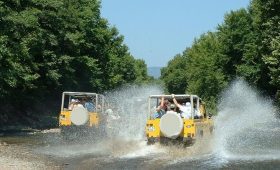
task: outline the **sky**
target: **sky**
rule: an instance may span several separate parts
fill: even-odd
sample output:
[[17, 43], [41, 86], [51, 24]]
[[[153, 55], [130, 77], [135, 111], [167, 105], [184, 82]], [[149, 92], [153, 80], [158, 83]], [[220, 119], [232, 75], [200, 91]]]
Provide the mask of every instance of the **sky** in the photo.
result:
[[172, 59], [177, 54], [181, 54], [186, 48], [191, 46], [195, 38], [208, 31], [215, 31], [218, 25], [223, 23], [224, 15], [232, 10], [236, 10], [242, 8], [247, 8], [251, 0], [169, 0], [101, 0], [101, 15], [109, 21], [110, 26], [114, 26], [118, 29], [120, 34], [124, 36], [124, 42], [128, 47], [131, 54], [136, 58], [145, 60], [148, 67], [162, 67], [167, 65], [168, 61]]

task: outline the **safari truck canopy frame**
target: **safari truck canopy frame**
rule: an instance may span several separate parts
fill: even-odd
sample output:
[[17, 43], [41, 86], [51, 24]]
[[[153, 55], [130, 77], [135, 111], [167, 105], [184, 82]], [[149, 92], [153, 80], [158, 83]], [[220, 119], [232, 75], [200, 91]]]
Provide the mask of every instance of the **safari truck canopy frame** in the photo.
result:
[[68, 95], [68, 103], [67, 105], [68, 107], [72, 99], [83, 98], [83, 97], [87, 98], [91, 98], [91, 100], [95, 105], [94, 112], [96, 112], [98, 111], [98, 106], [102, 106], [101, 107], [99, 111], [101, 111], [101, 113], [104, 113], [104, 96], [100, 94], [87, 92], [63, 92], [61, 106], [61, 111], [65, 110], [66, 109], [65, 106], [66, 103], [65, 102]]
[[[202, 102], [201, 98], [200, 98], [196, 95], [180, 94], [178, 95], [174, 95], [175, 99], [180, 103], [181, 102], [190, 102], [191, 104], [191, 118], [194, 119], [194, 105], [195, 105], [197, 110], [198, 110], [200, 105]], [[169, 101], [172, 101], [172, 95], [151, 95], [149, 96], [148, 107], [148, 114], [147, 118], [150, 119], [151, 119], [152, 111], [152, 107], [156, 106], [156, 107], [160, 105], [160, 99], [163, 97]], [[151, 105], [152, 99], [156, 99], [156, 103], [153, 103], [153, 106]]]

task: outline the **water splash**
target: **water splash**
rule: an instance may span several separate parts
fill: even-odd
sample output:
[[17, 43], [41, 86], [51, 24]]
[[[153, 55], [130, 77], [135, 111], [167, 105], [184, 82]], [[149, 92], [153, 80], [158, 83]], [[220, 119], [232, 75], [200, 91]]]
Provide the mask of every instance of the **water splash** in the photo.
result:
[[[76, 139], [74, 135], [70, 136], [72, 140], [66, 140], [60, 135], [48, 135], [48, 133], [44, 135], [44, 146], [37, 149], [38, 152], [50, 155], [54, 155], [60, 157], [71, 157], [89, 154], [98, 155], [109, 155], [115, 157], [140, 157], [159, 151], [153, 147], [147, 146], [145, 140], [145, 124], [147, 119], [148, 105], [148, 97], [152, 94], [162, 94], [163, 92], [162, 88], [154, 85], [150, 86], [146, 85], [141, 86], [133, 85], [124, 87], [105, 93], [107, 106], [114, 112], [110, 114], [116, 118], [109, 121], [105, 128], [107, 135], [89, 134], [83, 138], [76, 138], [79, 140], [73, 140]], [[109, 115], [104, 118], [109, 119]]]
[[280, 125], [275, 116], [277, 111], [273, 105], [271, 100], [262, 96], [242, 79], [239, 79], [234, 81], [231, 85], [222, 95], [221, 101], [218, 107], [219, 113], [215, 120], [215, 148], [214, 152], [223, 158], [230, 159], [274, 159], [280, 159]]
[[[47, 142], [39, 152], [58, 157], [73, 157], [73, 160], [84, 155], [90, 155], [79, 164], [85, 169], [89, 169], [93, 167], [110, 167], [107, 169], [132, 169], [137, 166], [141, 169], [150, 169], [151, 167], [155, 169], [182, 169], [186, 168], [191, 169], [252, 169], [264, 168], [271, 163], [273, 168], [279, 167], [280, 153], [280, 121], [275, 118], [276, 109], [273, 105], [270, 99], [262, 97], [257, 91], [252, 88], [244, 81], [239, 79], [233, 82], [231, 85], [222, 95], [219, 106], [219, 113], [215, 120], [215, 125], [214, 136], [196, 141], [195, 145], [188, 147], [153, 145], [147, 146], [144, 137], [147, 107], [147, 99], [150, 94], [162, 94], [161, 88], [154, 86], [132, 86], [119, 89], [106, 94], [107, 98], [111, 104], [112, 110], [120, 115], [120, 120], [117, 120], [109, 137], [104, 140], [89, 144], [77, 143], [64, 145], [59, 142], [59, 136], [55, 140], [58, 142], [52, 143]], [[53, 135], [49, 136], [54, 139]]]
[[111, 125], [111, 131], [109, 128], [108, 135], [115, 137], [120, 137], [123, 139], [133, 139], [131, 140], [143, 139], [145, 130], [144, 129], [147, 118], [148, 106], [148, 99], [149, 95], [156, 94], [162, 94], [163, 92], [162, 88], [158, 86], [139, 86], [133, 85], [135, 86], [124, 87], [110, 92], [106, 94], [106, 99], [110, 105], [114, 113], [118, 114], [120, 117], [120, 119], [113, 121]]

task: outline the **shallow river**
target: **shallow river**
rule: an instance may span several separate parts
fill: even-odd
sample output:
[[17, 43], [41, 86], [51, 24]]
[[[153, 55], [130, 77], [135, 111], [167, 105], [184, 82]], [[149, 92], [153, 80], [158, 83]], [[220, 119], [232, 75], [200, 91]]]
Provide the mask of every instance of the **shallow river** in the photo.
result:
[[6, 143], [11, 146], [15, 146], [24, 148], [33, 155], [41, 157], [46, 161], [51, 162], [58, 167], [62, 169], [280, 169], [280, 129], [279, 122], [276, 121], [265, 129], [251, 129], [250, 135], [245, 134], [241, 134], [237, 136], [233, 136], [229, 141], [235, 141], [236, 143], [229, 142], [224, 146], [220, 146], [216, 145], [214, 137], [206, 138], [192, 146], [185, 148], [178, 146], [169, 146], [151, 145], [147, 146], [145, 140], [130, 140], [104, 139], [97, 141], [85, 139], [81, 139], [70, 142], [65, 142], [59, 132], [48, 132], [17, 136], [8, 136], [0, 137], [1, 141]]
[[[36, 166], [36, 162], [49, 165], [44, 169], [280, 169], [280, 127], [279, 112], [274, 106], [271, 100], [262, 96], [242, 80], [237, 80], [230, 85], [221, 95], [218, 108], [218, 116], [214, 118], [214, 134], [197, 141], [194, 145], [186, 148], [178, 146], [146, 145], [144, 134], [147, 107], [146, 98], [151, 94], [163, 94], [162, 90], [156, 87], [128, 88], [114, 92], [111, 95], [110, 103], [117, 101], [114, 107], [119, 112], [122, 119], [112, 126], [114, 130], [107, 134], [113, 134], [106, 138], [101, 138], [94, 136], [88, 139], [80, 138], [73, 138], [73, 140], [64, 140], [59, 131], [54, 129], [31, 134], [8, 136], [4, 136], [0, 137], [0, 141], [6, 145], [0, 145], [0, 170], [1, 168], [1, 162], [8, 164], [6, 167], [12, 169], [19, 166], [14, 164], [22, 162], [23, 157], [27, 157], [24, 161], [35, 161], [35, 164], [28, 164], [26, 169], [43, 169], [41, 165]], [[133, 103], [133, 97], [139, 103]], [[12, 165], [14, 159], [20, 160], [13, 164]], [[143, 113], [136, 112], [141, 110]]]

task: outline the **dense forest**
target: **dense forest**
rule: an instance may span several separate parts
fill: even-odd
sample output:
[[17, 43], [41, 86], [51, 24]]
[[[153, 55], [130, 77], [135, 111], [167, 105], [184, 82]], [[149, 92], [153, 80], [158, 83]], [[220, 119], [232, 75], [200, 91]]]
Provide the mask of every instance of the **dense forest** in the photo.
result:
[[129, 53], [128, 48], [124, 43], [123, 36], [119, 35], [118, 31], [115, 27], [111, 27], [106, 19], [102, 18], [100, 14], [100, 0], [0, 0], [0, 99], [1, 103], [0, 112], [0, 126], [11, 123], [19, 122], [29, 124], [35, 120], [41, 115], [58, 115], [59, 105], [62, 91], [88, 91], [101, 93], [125, 84], [146, 82], [151, 79], [147, 74], [147, 66], [143, 60], [136, 59]]
[[[33, 122], [39, 122], [39, 115], [57, 116], [62, 91], [87, 91], [100, 93], [127, 84], [138, 84], [150, 82], [152, 78], [147, 75], [147, 66], [143, 60], [135, 59], [129, 52], [128, 48], [124, 43], [124, 38], [119, 34], [117, 29], [111, 26], [106, 19], [100, 16], [100, 0], [0, 0], [0, 99], [1, 103], [0, 112], [0, 127], [8, 124], [21, 123], [29, 124]], [[161, 79], [164, 83], [168, 92], [173, 93], [193, 93], [202, 97], [214, 113], [219, 95], [235, 77], [242, 77], [251, 84], [270, 96], [280, 105], [280, 0], [252, 0], [247, 9], [240, 9], [236, 11], [232, 11], [225, 15], [224, 22], [217, 26], [216, 31], [208, 32], [195, 39], [191, 47], [186, 48], [182, 53], [175, 56], [161, 72]]]
[[176, 55], [168, 64], [167, 67], [163, 68], [161, 78], [164, 82], [167, 90], [171, 93], [193, 93], [198, 95], [207, 101], [208, 106], [215, 112], [219, 94], [222, 90], [226, 88], [231, 81], [237, 77], [241, 77], [264, 93], [273, 98], [280, 105], [280, 0], [252, 0], [248, 8], [230, 12], [225, 15], [223, 23], [217, 26], [216, 31], [206, 33], [195, 39], [191, 47], [185, 49], [184, 53]]

